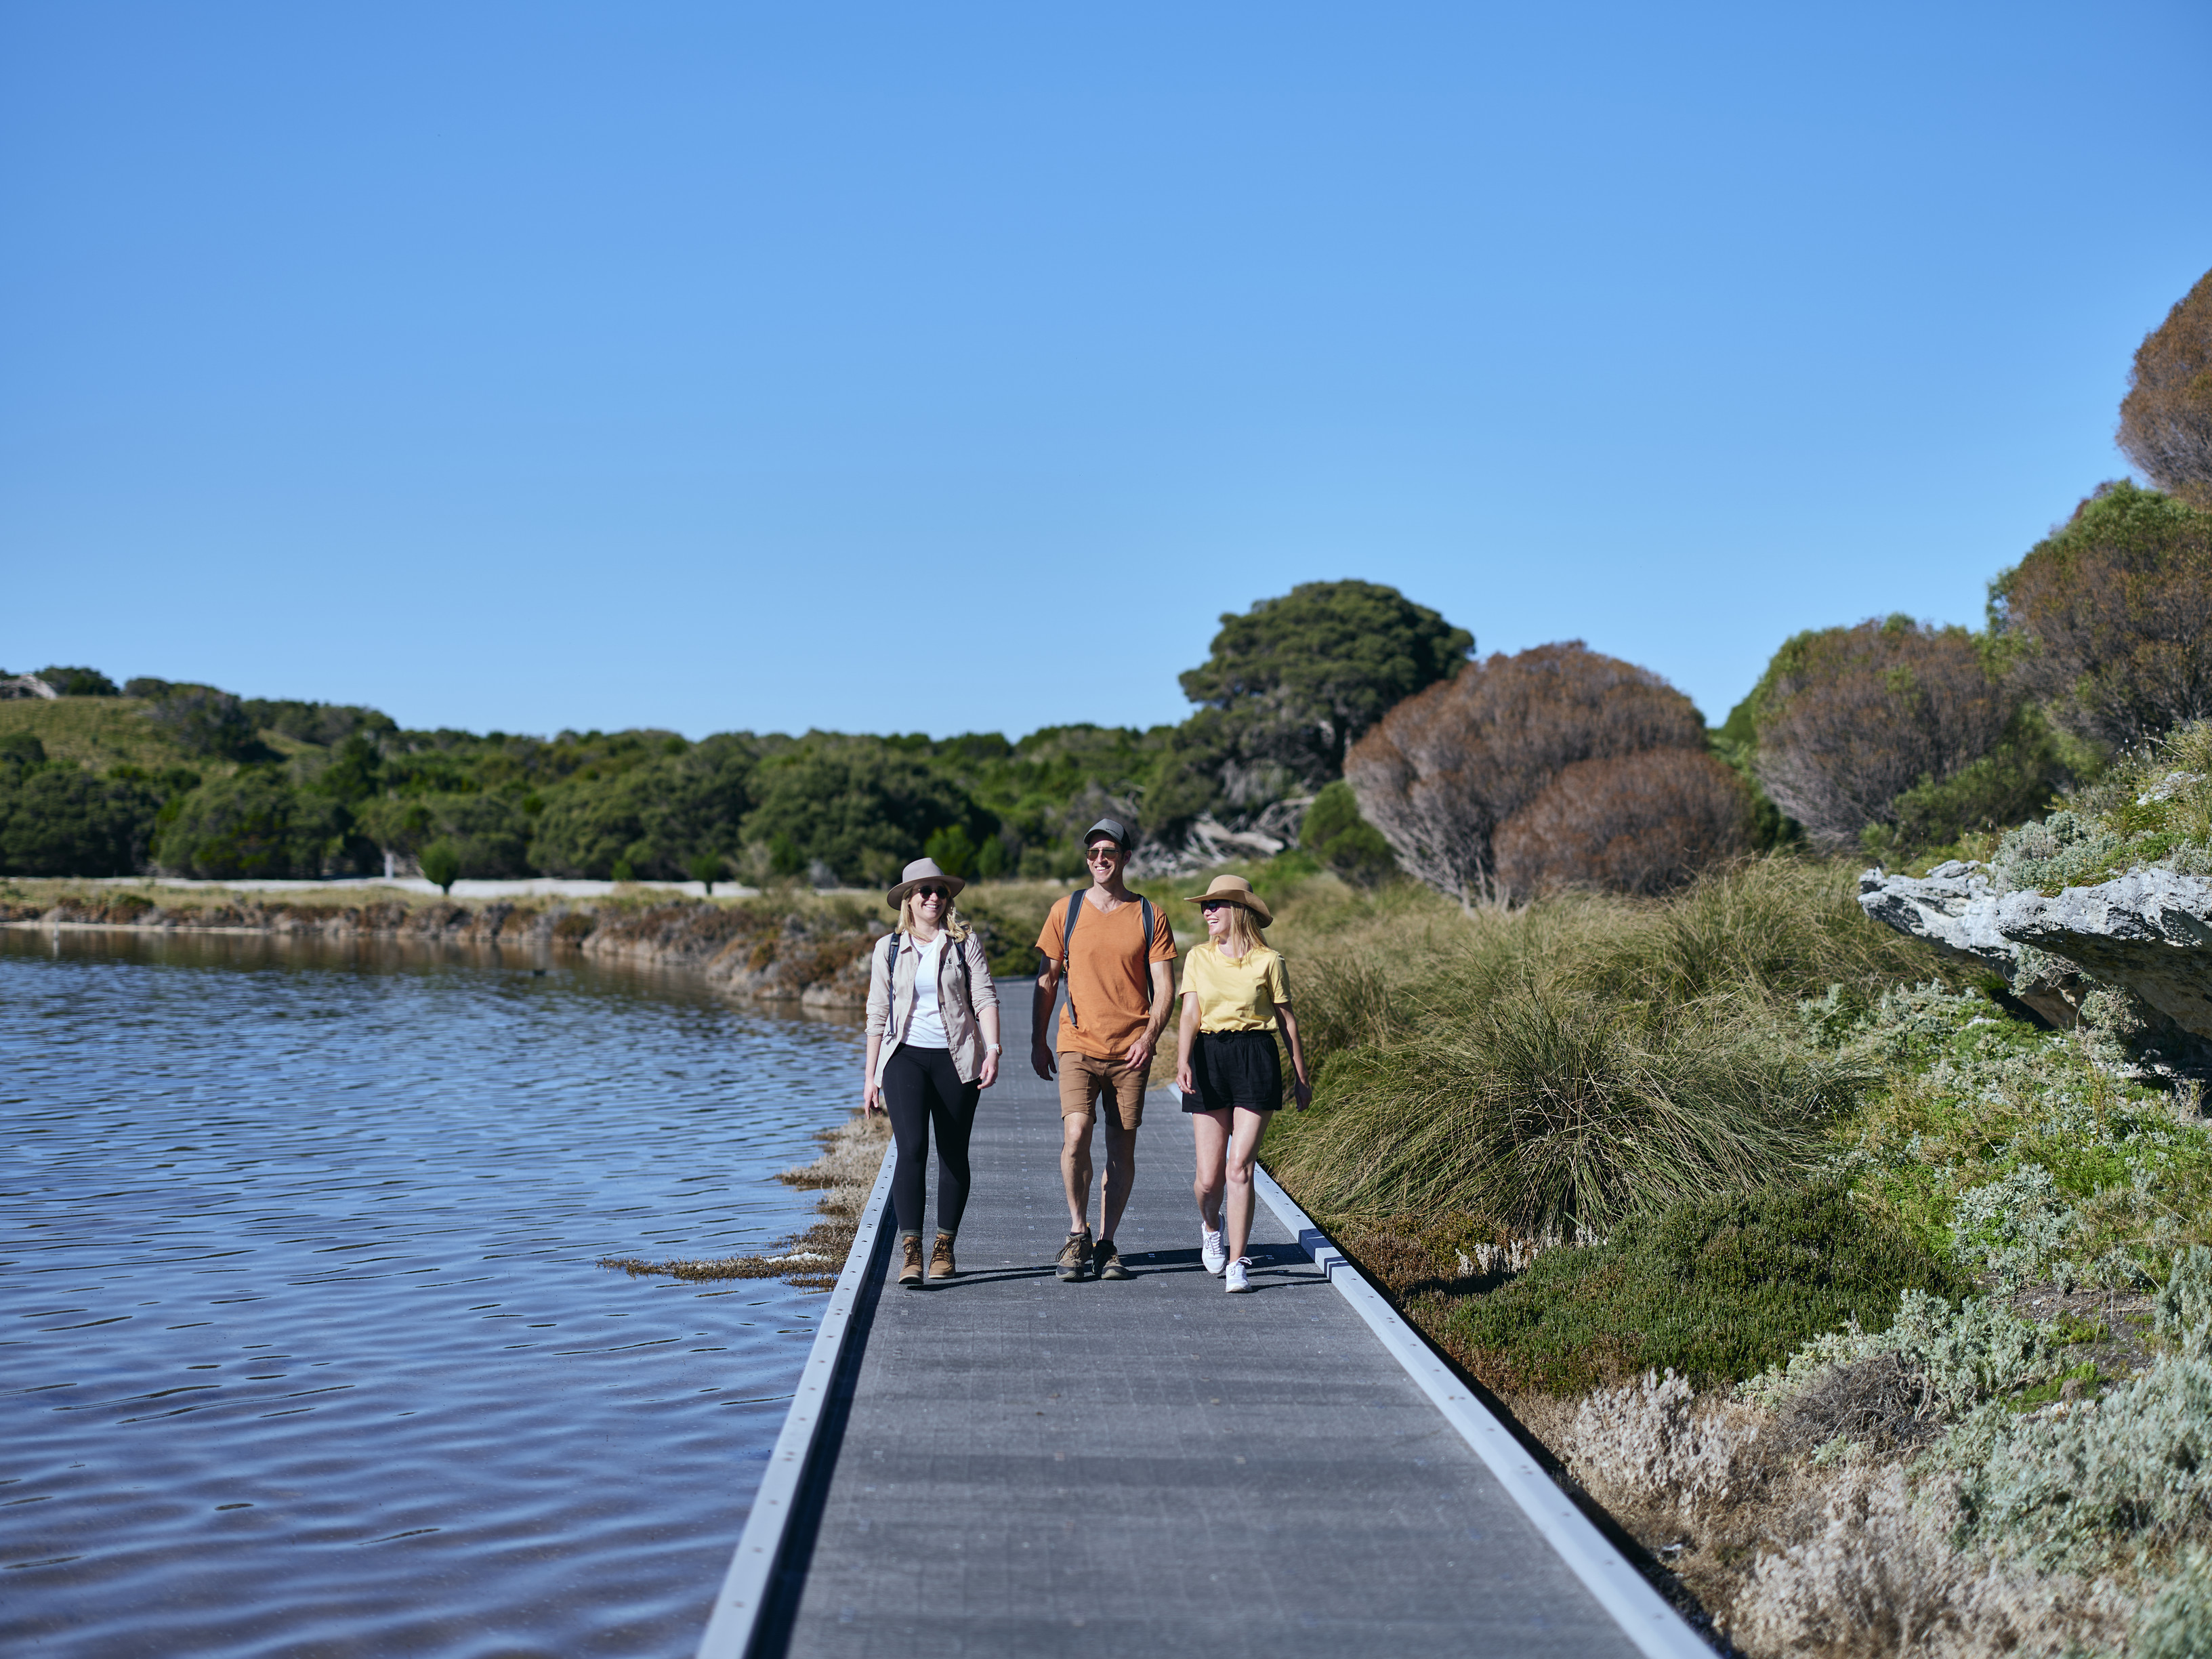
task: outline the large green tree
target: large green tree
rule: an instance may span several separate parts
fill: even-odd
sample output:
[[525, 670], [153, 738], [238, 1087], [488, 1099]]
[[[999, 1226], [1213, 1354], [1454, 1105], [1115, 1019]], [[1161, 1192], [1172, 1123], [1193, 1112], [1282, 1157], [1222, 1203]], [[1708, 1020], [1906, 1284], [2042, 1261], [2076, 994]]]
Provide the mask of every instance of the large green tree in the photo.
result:
[[957, 826], [966, 832], [970, 846], [980, 847], [999, 827], [963, 788], [930, 759], [872, 738], [811, 732], [794, 748], [763, 762], [751, 780], [758, 804], [744, 822], [747, 840], [793, 849], [805, 861], [823, 863], [842, 882], [872, 884], [895, 878], [902, 864], [921, 855], [933, 834]]
[[1221, 711], [1234, 736], [1237, 758], [1247, 769], [1274, 763], [1310, 788], [1341, 775], [1346, 749], [1400, 701], [1458, 672], [1474, 647], [1474, 635], [1387, 586], [1350, 580], [1302, 584], [1285, 596], [1259, 601], [1243, 614], [1224, 614], [1206, 663], [1180, 676], [1182, 687], [1191, 701]]

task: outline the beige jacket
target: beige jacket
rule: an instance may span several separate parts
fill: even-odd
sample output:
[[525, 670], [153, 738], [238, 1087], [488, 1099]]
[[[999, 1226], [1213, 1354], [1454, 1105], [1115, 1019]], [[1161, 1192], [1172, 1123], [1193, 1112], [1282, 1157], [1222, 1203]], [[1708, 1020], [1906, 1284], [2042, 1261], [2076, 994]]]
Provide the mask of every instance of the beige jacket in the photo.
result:
[[[948, 948], [939, 956], [939, 1005], [956, 1072], [964, 1084], [976, 1081], [986, 1054], [978, 1014], [981, 1008], [997, 1008], [998, 999], [981, 939], [972, 932], [963, 942], [945, 939]], [[921, 951], [908, 934], [896, 933], [896, 958], [889, 980], [884, 973], [888, 950], [881, 940], [871, 947], [871, 974], [866, 1007], [866, 1033], [884, 1036], [875, 1078], [879, 1085], [890, 1056], [904, 1039], [917, 1002], [915, 983]], [[952, 953], [960, 951], [967, 964], [967, 998], [962, 995], [962, 978]]]

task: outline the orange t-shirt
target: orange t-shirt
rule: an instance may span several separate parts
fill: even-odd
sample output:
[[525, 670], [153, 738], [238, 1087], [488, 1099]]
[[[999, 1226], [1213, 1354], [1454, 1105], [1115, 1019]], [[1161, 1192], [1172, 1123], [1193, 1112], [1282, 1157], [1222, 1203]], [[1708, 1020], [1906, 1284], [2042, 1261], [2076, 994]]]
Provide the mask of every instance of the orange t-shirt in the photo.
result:
[[1151, 993], [1150, 962], [1176, 960], [1176, 952], [1167, 916], [1159, 907], [1153, 907], [1153, 933], [1148, 946], [1141, 938], [1143, 906], [1133, 898], [1109, 914], [1073, 896], [1054, 902], [1037, 941], [1037, 949], [1055, 964], [1060, 961], [1066, 908], [1071, 902], [1085, 902], [1085, 911], [1077, 923], [1066, 980], [1070, 1002], [1063, 1006], [1059, 1024], [1059, 1049], [1098, 1059], [1119, 1060], [1146, 1027]]

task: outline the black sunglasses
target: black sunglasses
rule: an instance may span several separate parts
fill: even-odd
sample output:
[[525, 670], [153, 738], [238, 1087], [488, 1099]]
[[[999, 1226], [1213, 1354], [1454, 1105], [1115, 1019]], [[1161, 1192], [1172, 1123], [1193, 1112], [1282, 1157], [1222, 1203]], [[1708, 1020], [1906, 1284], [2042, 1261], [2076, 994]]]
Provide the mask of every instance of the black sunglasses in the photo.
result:
[[1237, 908], [1232, 902], [1221, 900], [1201, 901], [1200, 907], [1202, 914], [1211, 914], [1217, 911]]
[[937, 885], [923, 885], [913, 890], [915, 898], [934, 897], [941, 900], [949, 899], [951, 896], [949, 889]]

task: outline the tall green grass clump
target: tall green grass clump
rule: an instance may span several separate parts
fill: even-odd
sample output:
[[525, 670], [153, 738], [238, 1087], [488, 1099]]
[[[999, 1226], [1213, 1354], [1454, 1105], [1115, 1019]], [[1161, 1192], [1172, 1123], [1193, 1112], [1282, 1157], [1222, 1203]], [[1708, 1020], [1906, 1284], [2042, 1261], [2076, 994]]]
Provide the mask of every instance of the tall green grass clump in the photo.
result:
[[1856, 1067], [1828, 1056], [1800, 1057], [1780, 1048], [1760, 1026], [1729, 1012], [1639, 1028], [1597, 1000], [1530, 987], [1518, 994], [1450, 1011], [1432, 1007], [1421, 1033], [1390, 1046], [1355, 1048], [1332, 1058], [1326, 1074], [1326, 1109], [1280, 1138], [1275, 1167], [1310, 1205], [1338, 1215], [1468, 1212], [1522, 1237], [1572, 1239], [1603, 1235], [1626, 1218], [1796, 1172], [1810, 1176], [1821, 1155], [1820, 1127], [1869, 1079]]
[[1310, 1052], [1322, 1058], [1316, 1112], [1279, 1121], [1268, 1144], [1268, 1166], [1317, 1212], [1349, 1218], [1461, 1212], [1527, 1239], [1600, 1237], [1624, 1220], [1817, 1169], [1826, 1127], [1879, 1078], [1861, 1058], [1809, 1047], [1800, 1039], [1796, 1001], [1831, 992], [1845, 1005], [1869, 1006], [1904, 971], [1928, 972], [1923, 949], [1868, 921], [1836, 871], [1773, 858], [1746, 863], [1656, 903], [1577, 894], [1448, 921], [1406, 908], [1370, 926], [1340, 916], [1315, 950], [1292, 944], [1294, 1000]]

